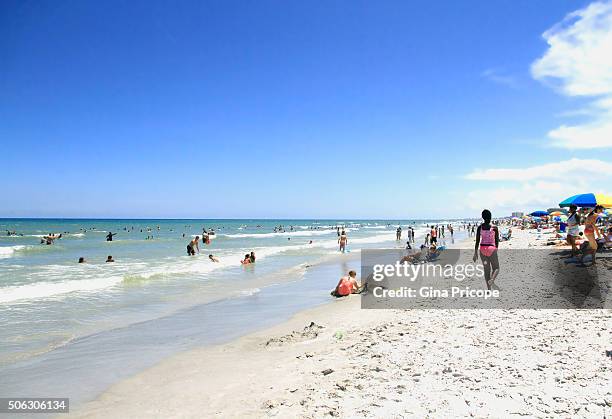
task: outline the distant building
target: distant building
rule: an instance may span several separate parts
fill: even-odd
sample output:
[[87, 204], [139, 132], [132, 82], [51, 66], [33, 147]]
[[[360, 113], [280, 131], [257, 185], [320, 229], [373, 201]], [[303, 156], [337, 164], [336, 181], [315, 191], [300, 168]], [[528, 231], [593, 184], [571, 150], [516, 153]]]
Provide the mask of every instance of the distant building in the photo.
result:
[[524, 213], [522, 212], [513, 212], [512, 215], [512, 217], [516, 217], [520, 218], [523, 217]]

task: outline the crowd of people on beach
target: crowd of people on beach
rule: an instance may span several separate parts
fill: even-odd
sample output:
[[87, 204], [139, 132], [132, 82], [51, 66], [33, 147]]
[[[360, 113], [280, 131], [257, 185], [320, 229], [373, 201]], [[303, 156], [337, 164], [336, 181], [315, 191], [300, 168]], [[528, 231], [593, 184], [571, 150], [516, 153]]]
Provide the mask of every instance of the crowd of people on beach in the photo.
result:
[[[567, 263], [575, 262], [579, 266], [585, 266], [586, 258], [590, 259], [590, 266], [596, 266], [596, 253], [612, 250], [612, 224], [608, 215], [604, 215], [605, 208], [601, 205], [579, 209], [572, 203], [565, 219], [549, 215], [516, 217], [505, 217], [493, 221], [492, 212], [486, 209], [481, 212], [482, 222], [460, 222], [457, 227], [465, 229], [468, 237], [474, 237], [474, 253], [471, 261], [475, 263], [479, 258], [483, 267], [485, 284], [488, 290], [492, 289], [500, 272], [498, 250], [500, 242], [512, 239], [512, 228], [533, 229], [539, 232], [552, 228], [555, 232], [555, 240], [548, 240], [547, 245], [571, 246]], [[434, 259], [446, 247], [437, 245], [439, 239], [444, 238], [447, 231], [453, 237], [455, 228], [452, 224], [427, 226], [429, 229], [419, 250], [405, 255], [399, 263], [424, 263]], [[337, 297], [344, 297], [354, 293], [362, 293], [366, 287], [357, 284], [354, 270], [342, 277], [331, 294]], [[413, 229], [408, 226], [408, 239], [405, 250], [412, 250], [411, 244], [414, 240]], [[401, 240], [403, 231], [400, 225], [396, 230], [396, 241]], [[502, 226], [506, 228], [505, 232], [500, 231]]]
[[605, 208], [600, 205], [579, 209], [578, 206], [572, 204], [562, 218], [558, 216], [547, 216], [516, 218], [509, 223], [516, 228], [532, 230], [542, 234], [546, 233], [549, 237], [545, 244], [551, 246], [562, 246], [569, 245], [571, 250], [567, 257], [567, 263], [575, 263], [579, 266], [586, 266], [585, 262], [590, 260], [591, 266], [596, 264], [596, 257], [598, 252], [606, 251], [612, 247], [612, 228], [609, 217], [603, 217]]

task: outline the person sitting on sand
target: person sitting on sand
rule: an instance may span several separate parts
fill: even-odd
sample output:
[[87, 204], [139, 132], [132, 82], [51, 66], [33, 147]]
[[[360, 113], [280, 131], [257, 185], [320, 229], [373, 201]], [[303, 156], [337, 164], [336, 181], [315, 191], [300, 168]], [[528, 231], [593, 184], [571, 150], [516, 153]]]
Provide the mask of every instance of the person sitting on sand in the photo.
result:
[[612, 248], [612, 228], [611, 226], [608, 230], [607, 234], [603, 237], [602, 242], [603, 247], [606, 248]]
[[208, 255], [208, 256], [211, 261], [214, 262], [219, 262], [219, 259], [213, 255], [211, 254]]
[[112, 256], [113, 255], [111, 255], [107, 256], [106, 264], [107, 263], [112, 262], [116, 262], [115, 261]]
[[196, 249], [198, 254], [200, 252], [199, 247], [199, 236], [197, 236], [192, 240], [191, 240], [187, 246], [187, 254], [190, 256], [194, 256], [196, 253]]
[[435, 244], [431, 244], [430, 248], [429, 246], [428, 257], [434, 257], [438, 255], [439, 255], [441, 247], [442, 246], [438, 246]]
[[424, 255], [426, 251], [426, 246], [422, 245], [419, 251], [411, 254], [409, 254], [403, 257], [400, 261], [401, 264], [407, 263], [409, 264], [418, 263]]
[[242, 265], [246, 265], [251, 264], [251, 261], [250, 254], [246, 253], [244, 258], [241, 262]]
[[332, 296], [338, 297], [342, 297], [347, 296], [351, 294], [356, 294], [360, 292], [360, 288], [356, 280], [356, 272], [352, 270], [345, 276], [341, 277], [335, 289], [331, 293]]
[[491, 224], [492, 215], [490, 211], [486, 209], [481, 214], [484, 221], [477, 229], [476, 234], [476, 240], [473, 261], [476, 262], [479, 253], [483, 264], [486, 284], [489, 291], [499, 273], [499, 264], [497, 252], [499, 245], [499, 233], [497, 227]]

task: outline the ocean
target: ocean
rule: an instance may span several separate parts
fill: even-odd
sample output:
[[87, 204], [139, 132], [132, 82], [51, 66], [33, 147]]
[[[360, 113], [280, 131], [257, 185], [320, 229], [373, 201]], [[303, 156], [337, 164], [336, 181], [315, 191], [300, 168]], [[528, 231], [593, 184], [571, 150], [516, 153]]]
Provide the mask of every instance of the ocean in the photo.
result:
[[[348, 268], [359, 270], [359, 253], [362, 248], [405, 247], [407, 226], [415, 228], [417, 244], [422, 243], [428, 224], [449, 224], [448, 220], [203, 220], [0, 219], [0, 373], [3, 377], [0, 394], [22, 396], [42, 394], [64, 398], [58, 391], [82, 401], [93, 397], [117, 379], [151, 365], [171, 353], [200, 345], [225, 341], [260, 327], [273, 324], [300, 310], [330, 301], [329, 292]], [[203, 228], [215, 230], [215, 238], [207, 245], [200, 243], [200, 255], [188, 256], [185, 248], [193, 236], [202, 234]], [[344, 227], [349, 237], [347, 254], [338, 251], [336, 226]], [[252, 250], [258, 259], [254, 265], [242, 266], [239, 261]], [[50, 245], [40, 243], [47, 234], [63, 234]], [[399, 224], [404, 230], [402, 243], [395, 240], [395, 230]], [[99, 369], [94, 378], [84, 372], [89, 368]], [[108, 232], [116, 233], [112, 242], [106, 241]], [[208, 258], [209, 253], [220, 259], [217, 264]], [[104, 263], [109, 254], [115, 263]], [[87, 263], [76, 263], [81, 256]]]

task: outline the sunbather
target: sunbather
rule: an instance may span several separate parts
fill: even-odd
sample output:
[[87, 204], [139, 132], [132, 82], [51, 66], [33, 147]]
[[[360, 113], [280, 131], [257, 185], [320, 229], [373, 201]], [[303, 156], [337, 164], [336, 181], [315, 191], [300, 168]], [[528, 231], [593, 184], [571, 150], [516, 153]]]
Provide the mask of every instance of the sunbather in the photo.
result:
[[356, 272], [351, 270], [346, 276], [341, 277], [335, 289], [331, 293], [332, 296], [338, 297], [342, 297], [347, 296], [351, 294], [356, 294], [360, 292], [360, 288], [356, 280]]

